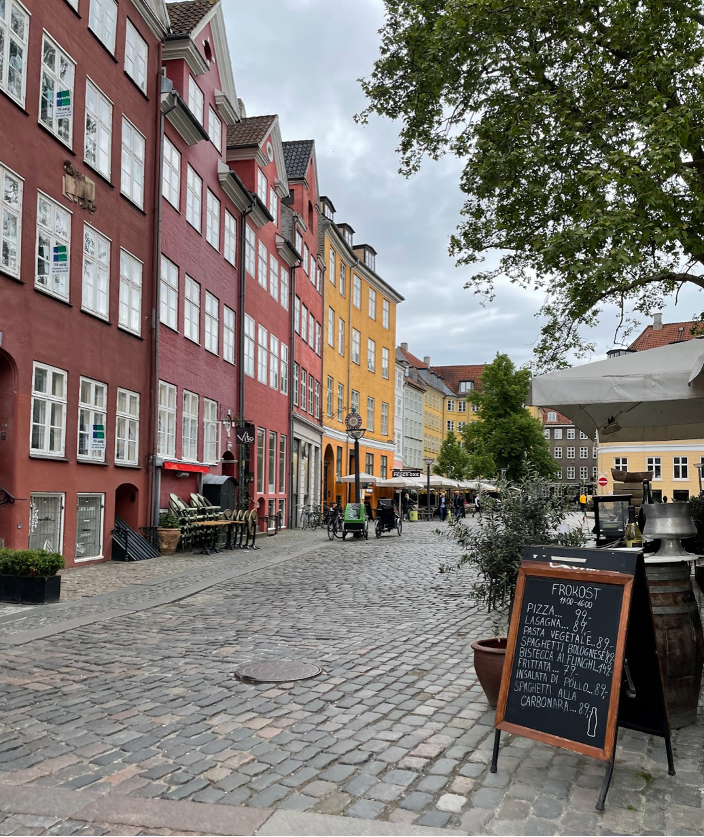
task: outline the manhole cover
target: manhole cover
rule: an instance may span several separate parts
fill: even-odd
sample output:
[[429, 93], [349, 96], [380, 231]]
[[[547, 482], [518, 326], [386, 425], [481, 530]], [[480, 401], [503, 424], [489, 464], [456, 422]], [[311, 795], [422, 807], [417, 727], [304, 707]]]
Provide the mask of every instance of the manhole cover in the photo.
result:
[[244, 680], [262, 682], [287, 682], [308, 679], [316, 676], [321, 673], [322, 669], [315, 665], [303, 662], [286, 660], [278, 660], [265, 662], [256, 662], [243, 665], [235, 671], [235, 677]]

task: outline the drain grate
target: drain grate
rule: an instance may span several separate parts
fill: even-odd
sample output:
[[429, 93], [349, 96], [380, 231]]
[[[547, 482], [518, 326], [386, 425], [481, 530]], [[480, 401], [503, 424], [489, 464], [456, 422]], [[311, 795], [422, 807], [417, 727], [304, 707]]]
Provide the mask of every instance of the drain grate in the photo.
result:
[[277, 660], [273, 661], [248, 663], [238, 668], [235, 672], [235, 677], [250, 682], [263, 682], [282, 683], [313, 678], [322, 672], [322, 668], [313, 664], [304, 662], [287, 660]]

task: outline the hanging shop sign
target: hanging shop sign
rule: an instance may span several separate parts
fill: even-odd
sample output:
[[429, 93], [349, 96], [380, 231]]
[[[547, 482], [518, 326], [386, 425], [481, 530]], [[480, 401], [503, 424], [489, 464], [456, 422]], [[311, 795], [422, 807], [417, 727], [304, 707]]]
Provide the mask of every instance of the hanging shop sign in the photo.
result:
[[642, 552], [628, 551], [538, 547], [525, 547], [519, 572], [495, 724], [496, 733], [491, 772], [496, 772], [501, 730], [516, 734], [609, 762], [596, 809], [602, 811], [614, 766], [617, 726], [665, 737], [670, 775], [674, 775], [669, 725]]
[[252, 424], [245, 424], [236, 428], [236, 440], [238, 444], [246, 445], [254, 443], [256, 439], [254, 425]]
[[395, 478], [399, 477], [404, 478], [419, 478], [421, 475], [421, 469], [392, 469], [392, 476]]

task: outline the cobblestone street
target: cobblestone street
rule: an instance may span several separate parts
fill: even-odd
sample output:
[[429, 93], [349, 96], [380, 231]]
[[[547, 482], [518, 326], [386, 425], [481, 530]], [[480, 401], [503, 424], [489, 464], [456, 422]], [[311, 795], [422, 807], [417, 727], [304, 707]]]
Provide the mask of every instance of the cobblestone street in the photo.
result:
[[[0, 834], [297, 834], [411, 834], [415, 833], [558, 834], [701, 834], [704, 766], [701, 722], [673, 735], [677, 776], [669, 778], [662, 742], [636, 733], [621, 733], [613, 782], [604, 814], [594, 812], [604, 764], [525, 739], [505, 736], [497, 775], [488, 773], [494, 721], [472, 667], [471, 641], [491, 633], [490, 618], [471, 604], [469, 575], [439, 575], [438, 565], [454, 555], [454, 545], [435, 534], [433, 525], [416, 524], [378, 540], [329, 542], [324, 532], [287, 532], [262, 541], [262, 551], [156, 559], [139, 565], [105, 565], [64, 572], [64, 605], [0, 611]], [[307, 661], [323, 667], [323, 673], [312, 679], [278, 686], [242, 683], [232, 674], [241, 663], [281, 659]]]

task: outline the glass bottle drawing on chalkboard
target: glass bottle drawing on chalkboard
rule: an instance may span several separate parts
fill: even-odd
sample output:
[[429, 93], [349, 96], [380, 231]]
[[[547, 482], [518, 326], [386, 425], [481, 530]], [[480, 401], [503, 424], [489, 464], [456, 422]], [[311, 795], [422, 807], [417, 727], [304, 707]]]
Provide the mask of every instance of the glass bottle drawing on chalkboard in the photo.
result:
[[588, 716], [588, 722], [587, 735], [592, 738], [596, 737], [597, 721], [597, 707], [592, 707]]

